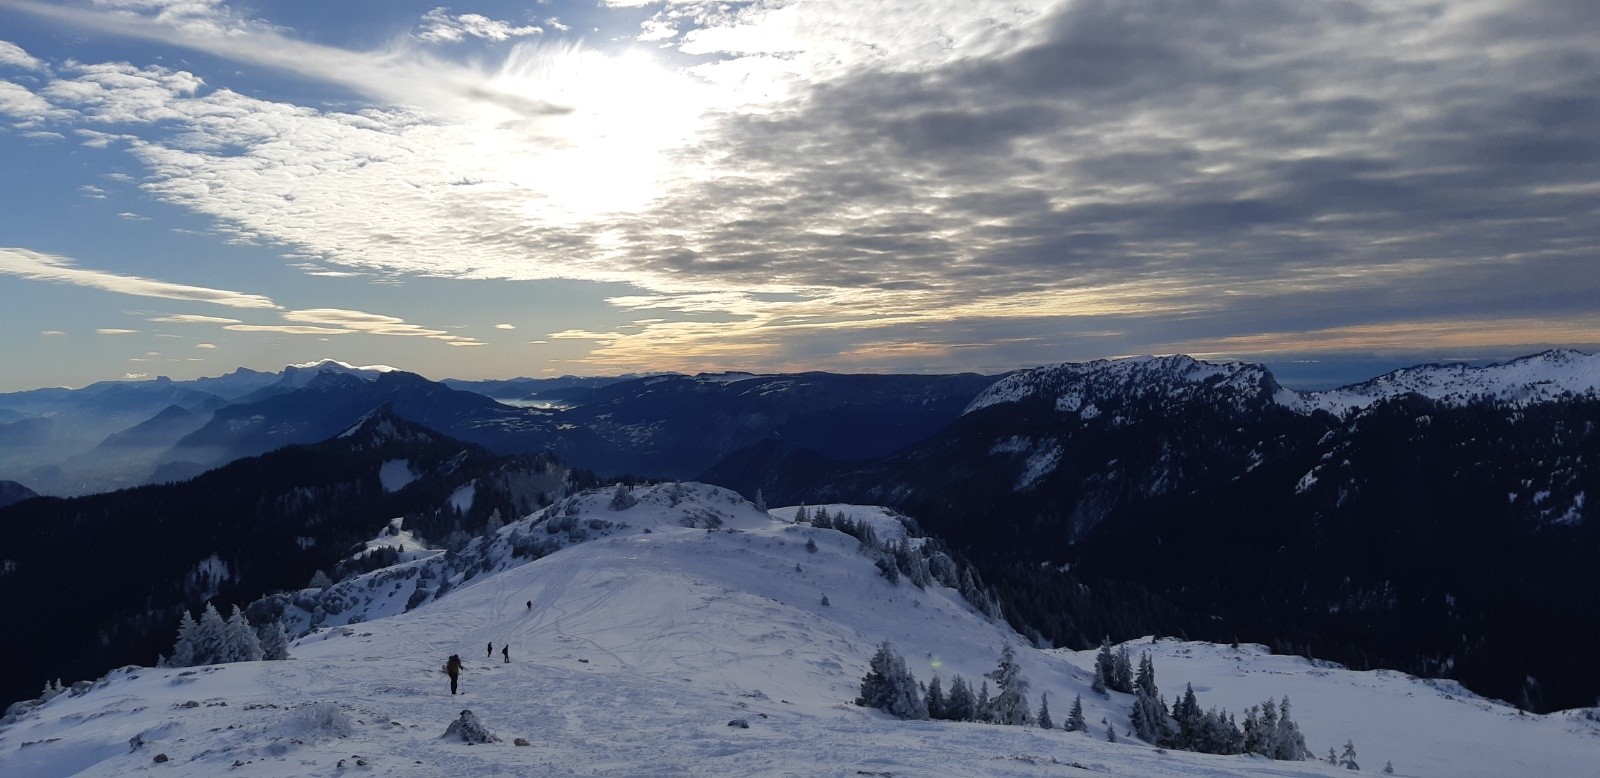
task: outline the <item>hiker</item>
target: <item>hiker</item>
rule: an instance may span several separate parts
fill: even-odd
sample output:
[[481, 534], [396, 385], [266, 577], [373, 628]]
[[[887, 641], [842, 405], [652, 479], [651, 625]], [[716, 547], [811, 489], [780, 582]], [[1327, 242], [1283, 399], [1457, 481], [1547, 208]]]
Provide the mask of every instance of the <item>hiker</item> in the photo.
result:
[[458, 682], [459, 676], [462, 666], [462, 662], [459, 655], [453, 654], [448, 659], [445, 669], [449, 676], [452, 696], [458, 693]]
[[486, 650], [486, 658], [492, 658], [493, 649], [492, 642], [488, 642]]
[[509, 648], [508, 644], [502, 647], [502, 653], [504, 657], [505, 663], [509, 663]]

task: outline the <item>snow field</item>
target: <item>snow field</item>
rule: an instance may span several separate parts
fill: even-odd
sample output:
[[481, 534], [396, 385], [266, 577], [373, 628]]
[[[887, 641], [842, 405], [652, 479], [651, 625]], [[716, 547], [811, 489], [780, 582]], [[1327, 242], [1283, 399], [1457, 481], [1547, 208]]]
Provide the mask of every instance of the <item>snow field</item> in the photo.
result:
[[[577, 498], [574, 517], [613, 525], [534, 562], [496, 558], [498, 567], [409, 612], [401, 612], [409, 588], [342, 616], [358, 622], [323, 629], [294, 643], [292, 660], [182, 669], [136, 669], [114, 673], [101, 689], [56, 698], [0, 732], [0, 775], [418, 775], [926, 775], [1328, 776], [1350, 774], [1324, 764], [1159, 752], [1138, 742], [1106, 743], [1101, 718], [1114, 722], [1123, 737], [1130, 696], [1097, 697], [1087, 689], [1093, 652], [1036, 651], [1003, 625], [986, 621], [950, 589], [888, 584], [845, 534], [792, 523], [793, 507], [763, 514], [730, 492], [703, 484], [637, 488], [638, 505], [611, 511], [609, 490]], [[1396, 674], [1354, 673], [1246, 649], [1161, 641], [1154, 645], [1158, 682], [1169, 701], [1192, 680], [1204, 706], [1244, 707], [1286, 693], [1314, 751], [1353, 738], [1369, 773], [1391, 758], [1401, 775], [1600, 775], [1596, 725], [1570, 716], [1517, 716], [1491, 704]], [[1046, 690], [1057, 722], [1082, 693], [1090, 734], [950, 722], [904, 722], [850, 704], [875, 647], [889, 640], [922, 682], [939, 672], [947, 689], [955, 672], [977, 687], [1008, 641], [1016, 646], [1033, 705]], [[472, 709], [504, 742], [473, 746], [440, 738], [462, 709]], [[825, 505], [829, 512], [869, 518], [884, 536], [898, 522], [880, 509]], [[451, 653], [466, 661], [459, 696], [450, 696], [442, 665]], [[556, 515], [555, 507], [500, 530], [503, 538]]]

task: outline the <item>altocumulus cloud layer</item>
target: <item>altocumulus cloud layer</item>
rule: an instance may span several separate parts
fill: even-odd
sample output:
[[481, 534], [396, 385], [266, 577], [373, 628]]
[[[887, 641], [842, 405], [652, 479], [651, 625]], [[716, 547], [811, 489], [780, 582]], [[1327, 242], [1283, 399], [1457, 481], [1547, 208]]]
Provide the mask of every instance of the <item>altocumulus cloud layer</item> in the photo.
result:
[[[593, 341], [595, 366], [658, 367], [661, 354], [681, 355], [682, 367], [805, 364], [827, 356], [834, 366], [993, 367], [1119, 353], [1180, 350], [1228, 355], [1600, 343], [1600, 5], [1579, 2], [1210, 0], [929, 3], [861, 0], [760, 4], [614, 2], [654, 9], [638, 37], [666, 48], [663, 58], [554, 44], [534, 26], [430, 11], [402, 41], [381, 53], [334, 50], [207, 2], [44, 7], [6, 0], [2, 4], [114, 34], [142, 36], [334, 82], [367, 96], [369, 107], [347, 111], [246, 95], [180, 71], [144, 63], [43, 62], [17, 45], [0, 45], [0, 112], [13, 127], [123, 149], [140, 163], [148, 195], [211, 217], [241, 238], [281, 242], [313, 273], [344, 269], [471, 278], [626, 280], [641, 290], [612, 304], [641, 310], [639, 323], [613, 332], [564, 331], [552, 337]], [[457, 64], [430, 46], [473, 37], [519, 41], [496, 67]], [[286, 315], [286, 328], [434, 331], [335, 311]]]

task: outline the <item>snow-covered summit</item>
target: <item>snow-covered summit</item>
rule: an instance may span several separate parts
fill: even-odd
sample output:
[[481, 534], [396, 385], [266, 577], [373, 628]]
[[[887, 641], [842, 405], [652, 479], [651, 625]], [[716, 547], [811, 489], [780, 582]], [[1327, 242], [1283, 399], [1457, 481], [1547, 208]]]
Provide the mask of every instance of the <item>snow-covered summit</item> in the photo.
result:
[[1078, 363], [1062, 363], [1022, 371], [1006, 376], [978, 395], [966, 408], [964, 415], [998, 404], [1016, 402], [1037, 396], [1053, 397], [1057, 410], [1093, 415], [1105, 405], [1141, 398], [1157, 398], [1178, 403], [1203, 398], [1218, 398], [1242, 408], [1273, 400], [1285, 391], [1264, 366], [1244, 363], [1211, 363], [1183, 355], [1143, 356]]
[[1145, 396], [1177, 404], [1205, 398], [1225, 402], [1241, 409], [1266, 401], [1302, 414], [1322, 410], [1340, 415], [1410, 393], [1455, 406], [1482, 401], [1516, 406], [1555, 401], [1569, 395], [1593, 394], [1600, 389], [1600, 357], [1573, 350], [1552, 350], [1481, 368], [1463, 364], [1434, 364], [1403, 368], [1364, 382], [1330, 390], [1299, 392], [1281, 387], [1265, 365], [1235, 362], [1213, 363], [1182, 355], [1157, 357], [1145, 356], [1044, 366], [1007, 375], [975, 398], [963, 413], [970, 413], [991, 406], [1040, 396], [1053, 397], [1058, 411], [1093, 415], [1106, 406]]
[[[891, 775], [1348, 776], [1333, 765], [1158, 751], [1125, 738], [1130, 697], [1091, 693], [1084, 652], [1036, 651], [1002, 623], [985, 618], [951, 588], [885, 580], [854, 537], [761, 512], [732, 492], [700, 484], [659, 484], [585, 493], [558, 502], [451, 553], [413, 560], [328, 587], [320, 628], [295, 642], [290, 661], [237, 663], [198, 668], [127, 668], [33, 708], [0, 730], [0, 765], [19, 776], [122, 775], [154, 769], [172, 775], [568, 775]], [[1128, 647], [1157, 652], [1157, 680], [1170, 699], [1192, 681], [1203, 705], [1239, 706], [1290, 692], [1301, 727], [1317, 753], [1352, 738], [1371, 772], [1391, 760], [1400, 775], [1590, 774], [1600, 751], [1594, 722], [1571, 716], [1529, 716], [1395, 673], [1358, 673], [1260, 650], [1144, 640]], [[1081, 695], [1090, 733], [937, 721], [901, 721], [851, 704], [875, 646], [889, 640], [919, 680], [964, 678], [977, 686], [1007, 644], [1014, 646], [1033, 703], [1046, 691], [1058, 722]], [[466, 709], [501, 740], [472, 746], [440, 736]], [[452, 695], [440, 665], [453, 653], [465, 659], [460, 695]], [[1397, 720], [1417, 729], [1415, 738], [1393, 732]], [[870, 507], [828, 506], [838, 511], [871, 513]], [[1107, 723], [1123, 743], [1105, 742]], [[1383, 716], [1361, 715], [1382, 704]]]
[[1550, 350], [1499, 364], [1477, 367], [1461, 364], [1429, 364], [1400, 369], [1361, 383], [1326, 391], [1300, 393], [1285, 404], [1302, 411], [1322, 409], [1337, 413], [1368, 407], [1377, 402], [1406, 394], [1415, 394], [1452, 405], [1485, 400], [1507, 405], [1520, 406], [1560, 400], [1566, 394], [1593, 394], [1600, 386], [1600, 357], [1573, 350]]
[[294, 363], [286, 366], [286, 369], [309, 370], [317, 371], [328, 370], [335, 370], [340, 372], [363, 373], [380, 373], [397, 371], [399, 368], [383, 365], [357, 366], [353, 364], [330, 358], [325, 358], [303, 363]]

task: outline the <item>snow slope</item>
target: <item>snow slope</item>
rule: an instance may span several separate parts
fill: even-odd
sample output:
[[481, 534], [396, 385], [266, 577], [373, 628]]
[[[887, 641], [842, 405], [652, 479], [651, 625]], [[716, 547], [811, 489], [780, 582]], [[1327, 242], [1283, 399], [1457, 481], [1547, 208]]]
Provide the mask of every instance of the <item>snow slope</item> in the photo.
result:
[[[294, 643], [292, 660], [185, 669], [124, 669], [77, 693], [60, 695], [0, 730], [0, 771], [7, 775], [461, 775], [941, 775], [1348, 776], [1325, 764], [1159, 752], [1140, 743], [1105, 743], [1102, 717], [1125, 729], [1129, 697], [1098, 698], [1088, 691], [1087, 653], [1027, 649], [1009, 628], [983, 619], [951, 589], [888, 584], [851, 537], [759, 512], [732, 492], [703, 485], [662, 484], [630, 492], [637, 504], [617, 511], [611, 491], [582, 494], [512, 524], [455, 555], [478, 565], [472, 577], [456, 574], [449, 592], [407, 612], [396, 606], [419, 580], [398, 571], [446, 564], [436, 555], [335, 586], [396, 596], [354, 597], [333, 622]], [[1499, 707], [1395, 674], [1353, 673], [1246, 650], [1163, 642], [1157, 646], [1157, 676], [1169, 698], [1192, 679], [1204, 705], [1242, 706], [1287, 692], [1313, 749], [1354, 738], [1370, 772], [1392, 758], [1401, 775], [1595, 774], [1600, 768], [1596, 724], [1568, 716], [1514, 716]], [[1034, 695], [1047, 690], [1058, 722], [1081, 693], [1093, 735], [965, 723], [899, 721], [850, 704], [875, 644], [891, 640], [920, 679], [959, 673], [977, 683], [1007, 641], [1016, 646]], [[504, 742], [472, 746], [440, 738], [461, 709], [472, 709]], [[466, 659], [462, 696], [451, 696], [440, 665], [453, 652]], [[555, 550], [532, 562], [509, 551], [532, 535], [548, 539]], [[827, 506], [838, 511], [887, 520], [879, 509]]]

